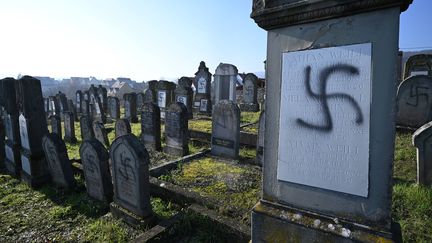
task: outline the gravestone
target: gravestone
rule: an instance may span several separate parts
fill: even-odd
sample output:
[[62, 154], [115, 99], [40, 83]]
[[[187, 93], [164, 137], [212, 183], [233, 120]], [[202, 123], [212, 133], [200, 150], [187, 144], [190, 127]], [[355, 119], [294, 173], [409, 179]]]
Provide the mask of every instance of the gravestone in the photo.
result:
[[164, 148], [164, 152], [175, 156], [186, 156], [189, 152], [188, 145], [189, 137], [187, 107], [182, 103], [178, 102], [170, 105], [166, 111], [165, 124], [165, 141], [166, 145]]
[[115, 136], [116, 138], [120, 136], [121, 136], [132, 133], [131, 132], [131, 126], [128, 120], [126, 119], [118, 119], [115, 125]]
[[42, 144], [51, 177], [52, 182], [54, 183], [56, 187], [63, 188], [67, 190], [73, 189], [75, 185], [75, 180], [73, 174], [71, 163], [69, 160], [65, 143], [58, 134], [50, 133], [52, 134], [46, 134], [42, 139]]
[[49, 115], [59, 115], [60, 113], [60, 106], [58, 100], [56, 96], [50, 96], [49, 99], [49, 111], [50, 111]]
[[107, 149], [96, 139], [91, 139], [84, 142], [80, 147], [80, 156], [82, 163], [87, 193], [89, 196], [100, 201], [107, 202], [111, 202], [113, 195], [113, 188], [110, 170], [109, 159], [109, 155]]
[[1, 111], [0, 114], [0, 171], [4, 170], [5, 168], [5, 135], [5, 131], [3, 123]]
[[398, 89], [396, 101], [397, 103], [396, 124], [400, 126], [414, 128], [418, 128], [431, 121], [432, 121], [432, 79], [424, 75], [418, 76], [413, 76], [406, 79], [401, 83]]
[[20, 128], [21, 152], [22, 171], [21, 176], [22, 180], [33, 187], [39, 186], [49, 181], [50, 177], [47, 168], [47, 164], [42, 144], [42, 137], [48, 133], [47, 121], [44, 112], [43, 98], [40, 80], [34, 78], [29, 76], [23, 76], [18, 82], [17, 103], [20, 110], [19, 123]]
[[81, 90], [77, 90], [76, 93], [76, 109], [77, 113], [81, 114], [82, 112], [83, 114], [82, 105], [83, 100], [84, 102], [83, 95], [83, 94]]
[[412, 140], [413, 144], [417, 149], [417, 183], [424, 186], [432, 186], [432, 149], [431, 151], [432, 145], [432, 122], [429, 122], [421, 127], [413, 133]]
[[143, 103], [151, 102], [157, 104], [157, 87], [158, 81], [154, 80], [147, 82], [148, 86], [148, 87], [144, 92], [144, 99]]
[[188, 119], [192, 119], [193, 117], [193, 105], [192, 107], [193, 101], [193, 90], [191, 87], [192, 83], [192, 79], [191, 79], [187, 77], [183, 77], [178, 80], [178, 84], [174, 92], [175, 94], [175, 101], [178, 102], [182, 103], [186, 106], [188, 115]]
[[19, 122], [18, 118], [19, 116], [18, 109], [16, 103], [16, 94], [18, 87], [16, 80], [12, 78], [6, 78], [1, 80], [0, 84], [2, 85], [0, 91], [2, 94], [2, 98], [3, 120], [5, 131], [5, 145], [1, 149], [5, 151], [5, 166], [7, 173], [15, 177], [19, 177], [21, 172], [21, 160], [20, 151], [21, 143], [20, 139]]
[[124, 95], [124, 104], [125, 116], [124, 118], [129, 120], [132, 123], [137, 123], [138, 121], [137, 113], [136, 100], [136, 94], [134, 93], [128, 93]]
[[90, 108], [90, 104], [88, 100], [84, 100], [82, 103], [82, 115], [90, 116], [91, 115]]
[[404, 80], [410, 77], [418, 75], [425, 75], [431, 78], [432, 78], [432, 54], [418, 54], [410, 57], [408, 59], [405, 64], [404, 73]]
[[106, 113], [108, 110], [107, 92], [107, 89], [101, 85], [99, 85], [97, 89], [97, 92], [99, 99], [101, 103], [101, 107], [103, 111], [103, 113]]
[[194, 106], [198, 111], [200, 113], [204, 114], [211, 115], [211, 74], [206, 66], [204, 61], [201, 61], [198, 70], [195, 74], [194, 83], [195, 89]]
[[217, 68], [214, 75], [214, 82], [215, 104], [218, 104], [222, 100], [230, 100], [236, 103], [236, 87], [237, 81], [238, 71], [237, 67], [231, 64], [220, 63]]
[[137, 111], [140, 112], [142, 108], [142, 106], [144, 103], [145, 97], [144, 93], [140, 93], [142, 92], [136, 94], [136, 95]]
[[259, 165], [263, 165], [264, 159], [264, 151], [265, 131], [265, 112], [264, 110], [260, 113], [259, 120], [258, 135], [257, 139], [256, 158], [257, 162]]
[[109, 114], [111, 118], [112, 119], [116, 119], [114, 120], [120, 119], [120, 102], [118, 98], [116, 97], [109, 97], [108, 100], [108, 104]]
[[93, 129], [94, 137], [108, 148], [110, 146], [106, 130], [103, 123], [102, 123], [98, 121], [94, 121], [93, 124]]
[[90, 102], [90, 95], [88, 90], [86, 91], [84, 91], [83, 95], [84, 101], [86, 101]]
[[46, 118], [48, 118], [50, 110], [49, 109], [49, 98], [43, 98], [44, 104], [44, 109]]
[[54, 133], [62, 137], [62, 131], [61, 120], [60, 116], [56, 115], [53, 115], [49, 117], [49, 118], [51, 125], [51, 129], [52, 133]]
[[238, 158], [239, 152], [240, 130], [240, 111], [237, 105], [233, 101], [229, 100], [222, 100], [213, 107], [212, 122], [211, 154], [218, 156], [228, 157], [234, 159]]
[[395, 89], [400, 12], [405, 10], [412, 1], [379, 1], [359, 0], [353, 1], [288, 0], [278, 1], [254, 1], [251, 16], [259, 26], [267, 31], [266, 107], [265, 112], [266, 128], [264, 153], [262, 198], [252, 210], [252, 242], [273, 242], [276, 237], [278, 242], [344, 242], [391, 242], [400, 240], [391, 219], [392, 182], [395, 130]]
[[98, 121], [102, 123], [106, 123], [106, 117], [105, 112], [103, 108], [102, 102], [100, 100], [99, 96], [90, 96], [95, 98], [93, 98], [93, 103], [90, 103], [90, 110], [94, 121]]
[[112, 164], [112, 171], [114, 191], [114, 202], [110, 204], [111, 211], [114, 217], [119, 218], [132, 225], [145, 225], [150, 224], [153, 220], [153, 215], [150, 200], [149, 165], [150, 162], [148, 153], [142, 143], [132, 134], [128, 134], [115, 139], [110, 149], [110, 157]]
[[240, 105], [240, 110], [243, 111], [251, 112], [255, 112], [259, 111], [259, 105], [257, 100], [258, 78], [255, 74], [251, 73], [249, 73], [244, 77], [243, 82], [243, 100], [241, 104]]
[[57, 115], [61, 115], [63, 111], [68, 111], [69, 108], [67, 102], [67, 98], [65, 94], [59, 91], [57, 95], [56, 93], [56, 98], [58, 102], [59, 106], [59, 114]]
[[74, 115], [73, 113], [69, 111], [70, 112], [64, 112], [64, 129], [65, 133], [64, 137], [64, 141], [70, 143], [76, 143], [77, 141], [77, 139], [75, 133], [75, 122]]
[[75, 105], [74, 105], [72, 100], [69, 99], [68, 102], [69, 112], [72, 112], [74, 120], [75, 121], [79, 122], [77, 121], [79, 121], [77, 112], [76, 111]]
[[161, 119], [165, 119], [165, 112], [166, 110], [173, 101], [174, 99], [174, 91], [176, 87], [175, 83], [170, 82], [162, 80], [158, 82], [157, 87], [157, 97], [158, 103], [157, 103], [161, 112]]
[[81, 115], [80, 122], [81, 135], [82, 141], [84, 141], [89, 140], [95, 137], [93, 129], [92, 124], [93, 123], [89, 115], [84, 115], [82, 117]]
[[156, 104], [152, 102], [146, 102], [143, 106], [141, 113], [141, 141], [145, 144], [146, 149], [156, 151], [161, 151], [161, 130], [160, 109]]

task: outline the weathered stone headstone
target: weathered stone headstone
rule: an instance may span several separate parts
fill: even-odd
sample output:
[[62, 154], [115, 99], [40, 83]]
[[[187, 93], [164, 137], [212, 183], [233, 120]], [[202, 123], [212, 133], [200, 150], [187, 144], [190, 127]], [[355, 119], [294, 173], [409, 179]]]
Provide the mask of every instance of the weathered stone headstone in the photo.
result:
[[137, 109], [138, 113], [140, 110], [141, 112], [142, 106], [144, 103], [145, 97], [144, 93], [137, 93], [136, 95], [136, 99]]
[[1, 118], [1, 111], [0, 113], [0, 170], [6, 169], [5, 168], [5, 133], [3, 122], [3, 121]]
[[236, 87], [237, 81], [238, 71], [237, 67], [231, 64], [220, 63], [217, 68], [214, 75], [215, 103], [216, 105], [222, 100], [230, 100], [236, 103]]
[[20, 149], [21, 143], [20, 138], [19, 123], [18, 119], [19, 115], [17, 106], [16, 105], [16, 93], [18, 88], [17, 81], [12, 78], [6, 78], [1, 80], [2, 87], [1, 87], [0, 91], [2, 94], [3, 119], [5, 130], [5, 144], [2, 148], [5, 152], [6, 157], [5, 162], [6, 171], [11, 175], [15, 177], [20, 176], [21, 170], [21, 162]]
[[405, 127], [418, 128], [431, 121], [432, 121], [432, 79], [424, 75], [418, 76], [413, 76], [406, 79], [401, 83], [398, 89], [397, 96], [397, 103], [396, 124]]
[[211, 115], [211, 110], [212, 106], [211, 101], [211, 74], [206, 66], [204, 61], [201, 61], [198, 70], [195, 74], [194, 83], [195, 88], [194, 107], [201, 113]]
[[186, 106], [188, 115], [188, 119], [194, 118], [193, 117], [193, 90], [191, 86], [192, 86], [192, 79], [191, 79], [187, 77], [182, 77], [178, 80], [178, 84], [174, 92], [175, 94], [175, 101], [178, 102], [182, 103]]
[[176, 87], [175, 83], [170, 82], [162, 80], [158, 82], [157, 87], [157, 95], [158, 103], [157, 103], [160, 109], [161, 113], [161, 119], [165, 119], [165, 111], [173, 101], [174, 99], [174, 91]]
[[188, 145], [189, 139], [188, 122], [187, 107], [182, 103], [178, 102], [170, 105], [166, 111], [165, 124], [165, 141], [166, 145], [164, 148], [164, 152], [175, 156], [186, 156], [189, 152]]
[[222, 100], [217, 104], [213, 107], [212, 122], [212, 127], [211, 150], [211, 154], [236, 159], [239, 154], [240, 128], [240, 111], [237, 105], [233, 101], [229, 100]]
[[99, 99], [101, 103], [101, 107], [103, 111], [103, 113], [106, 113], [108, 110], [107, 92], [107, 89], [101, 85], [99, 85], [97, 91]]
[[73, 174], [71, 163], [69, 160], [65, 143], [63, 141], [57, 134], [52, 133], [50, 134], [46, 134], [42, 139], [42, 144], [45, 155], [48, 164], [49, 174], [50, 172], [52, 182], [58, 187], [68, 190], [72, 189], [75, 185], [75, 180]]
[[115, 128], [115, 136], [116, 138], [120, 136], [121, 136], [132, 133], [131, 132], [131, 126], [128, 120], [126, 119], [120, 119], [116, 121]]
[[77, 139], [75, 133], [75, 122], [74, 115], [73, 113], [69, 111], [70, 112], [64, 112], [64, 129], [65, 133], [64, 137], [64, 141], [70, 143], [76, 143], [77, 141]]
[[132, 134], [128, 134], [115, 139], [110, 149], [110, 156], [112, 164], [112, 171], [114, 191], [114, 201], [110, 206], [113, 216], [122, 219], [126, 222], [133, 225], [145, 225], [151, 223], [153, 217], [152, 208], [150, 202], [149, 164], [149, 155], [142, 143]]
[[65, 94], [59, 91], [57, 95], [56, 93], [56, 98], [58, 102], [60, 110], [59, 109], [59, 114], [57, 115], [61, 115], [63, 111], [68, 111], [69, 107], [67, 102], [67, 98]]
[[417, 149], [417, 182], [421, 185], [428, 186], [432, 186], [432, 122], [430, 122], [417, 129], [414, 134], [412, 138], [413, 144]]
[[79, 121], [78, 114], [76, 111], [76, 108], [74, 104], [73, 105], [73, 101], [69, 99], [68, 102], [69, 112], [72, 112], [74, 120], [75, 121]]
[[113, 195], [113, 188], [110, 170], [109, 161], [109, 155], [107, 149], [96, 139], [91, 139], [84, 142], [83, 143], [80, 148], [80, 155], [83, 167], [83, 170], [86, 184], [87, 194], [91, 197], [98, 200], [106, 202], [111, 202]]
[[56, 96], [50, 96], [49, 99], [49, 115], [59, 115], [60, 113], [60, 106], [58, 100]]
[[81, 90], [77, 90], [76, 93], [76, 110], [78, 114], [83, 113], [82, 108], [82, 102], [84, 101], [83, 94]]
[[145, 146], [148, 150], [161, 151], [161, 130], [160, 109], [156, 104], [152, 102], [144, 103], [141, 113], [141, 140]]
[[114, 120], [120, 119], [120, 102], [118, 98], [116, 97], [108, 97], [108, 111], [111, 118], [112, 119], [116, 119]]
[[147, 82], [148, 86], [148, 87], [144, 92], [144, 103], [151, 102], [157, 104], [157, 87], [158, 81], [154, 80]]
[[83, 95], [84, 101], [89, 101], [90, 103], [90, 95], [88, 90], [86, 91], [84, 91]]
[[266, 128], [264, 154], [262, 199], [252, 210], [252, 242], [259, 242], [290, 242], [390, 242], [397, 241], [398, 235], [392, 233], [391, 210], [392, 175], [395, 132], [394, 118], [396, 69], [400, 12], [407, 8], [411, 1], [380, 1], [358, 0], [354, 1], [296, 0], [280, 1], [253, 1], [252, 16], [259, 26], [267, 30], [266, 108]]
[[251, 112], [255, 112], [259, 111], [259, 106], [257, 98], [258, 81], [258, 77], [254, 74], [253, 73], [249, 73], [244, 77], [243, 82], [243, 100], [241, 104], [240, 105], [240, 110], [243, 111]]
[[82, 115], [80, 119], [80, 123], [81, 135], [82, 141], [90, 140], [90, 139], [94, 138], [94, 134], [92, 124], [93, 123], [89, 115]]
[[62, 137], [62, 131], [61, 120], [60, 116], [56, 115], [53, 115], [49, 117], [49, 118], [51, 125], [51, 129], [52, 133], [54, 133]]
[[93, 104], [90, 104], [90, 110], [92, 114], [93, 120], [98, 121], [104, 123], [106, 123], [106, 117], [105, 112], [103, 108], [102, 102], [100, 100], [99, 96], [94, 96], [94, 99]]
[[134, 93], [128, 93], [124, 95], [124, 104], [125, 116], [124, 118], [129, 120], [132, 123], [137, 123], [138, 121], [137, 113], [136, 100], [136, 94]]
[[90, 116], [91, 115], [90, 104], [88, 100], [84, 100], [82, 103], [82, 114], [88, 116]]
[[47, 121], [45, 117], [41, 85], [39, 80], [29, 76], [23, 76], [18, 82], [17, 103], [20, 109], [19, 123], [20, 129], [21, 151], [22, 172], [21, 175], [22, 180], [31, 186], [36, 187], [41, 185], [49, 181], [50, 177], [47, 169], [47, 165], [42, 144], [42, 137], [48, 133]]
[[259, 120], [258, 135], [257, 140], [256, 159], [258, 164], [262, 165], [264, 161], [264, 151], [265, 131], [265, 111], [263, 110], [260, 114]]
[[404, 80], [410, 77], [418, 75], [425, 75], [431, 78], [432, 78], [432, 54], [417, 54], [419, 55], [414, 55], [408, 58], [408, 59], [405, 64], [404, 73]]
[[103, 123], [98, 121], [94, 121], [93, 124], [93, 129], [94, 137], [108, 148], [110, 146], [106, 130]]

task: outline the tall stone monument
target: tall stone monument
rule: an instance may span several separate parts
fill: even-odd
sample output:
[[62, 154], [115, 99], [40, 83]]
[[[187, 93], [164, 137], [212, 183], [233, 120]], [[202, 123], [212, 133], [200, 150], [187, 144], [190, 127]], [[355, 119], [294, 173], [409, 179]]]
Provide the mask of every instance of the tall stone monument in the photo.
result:
[[400, 12], [406, 10], [411, 1], [399, 0], [349, 0], [343, 1], [301, 0], [267, 1], [255, 0], [251, 16], [259, 26], [267, 30], [266, 110], [265, 141], [263, 172], [263, 197], [252, 210], [252, 242], [378, 242], [397, 241], [399, 237], [393, 226], [390, 214], [395, 125], [395, 86]]
[[230, 100], [236, 103], [236, 87], [237, 81], [238, 71], [237, 67], [231, 64], [220, 63], [217, 68], [214, 75], [214, 95], [215, 93], [214, 103], [217, 104], [222, 100]]
[[194, 104], [193, 105], [196, 110], [200, 113], [204, 114], [211, 115], [211, 110], [212, 106], [211, 101], [211, 79], [212, 75], [209, 70], [206, 66], [204, 61], [201, 61], [198, 70], [195, 74], [194, 82], [195, 90]]

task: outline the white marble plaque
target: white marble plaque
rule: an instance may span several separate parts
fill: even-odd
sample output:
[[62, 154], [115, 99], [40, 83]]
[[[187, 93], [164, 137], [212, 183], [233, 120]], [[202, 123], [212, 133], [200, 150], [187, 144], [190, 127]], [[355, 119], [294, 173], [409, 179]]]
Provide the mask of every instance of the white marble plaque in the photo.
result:
[[371, 93], [371, 43], [353, 45], [283, 53], [282, 58], [282, 73], [280, 123], [278, 157], [277, 179], [284, 181], [351, 194], [364, 197], [368, 197], [369, 167], [369, 140]]
[[158, 106], [161, 108], [165, 108], [166, 106], [166, 92], [164, 91], [158, 91]]
[[19, 117], [20, 136], [21, 140], [21, 146], [26, 149], [30, 150], [28, 134], [26, 119], [22, 113]]
[[198, 84], [197, 94], [198, 93], [206, 93], [206, 86], [207, 82], [205, 78], [201, 77], [198, 80], [197, 84]]

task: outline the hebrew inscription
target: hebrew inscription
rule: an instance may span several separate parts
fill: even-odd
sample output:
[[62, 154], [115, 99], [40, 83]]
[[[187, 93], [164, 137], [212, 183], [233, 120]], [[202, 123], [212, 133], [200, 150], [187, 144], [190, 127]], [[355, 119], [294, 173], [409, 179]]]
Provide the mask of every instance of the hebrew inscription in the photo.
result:
[[279, 136], [277, 179], [283, 181], [366, 197], [368, 196], [369, 170], [369, 123], [371, 99], [371, 43], [283, 53], [282, 60], [282, 75]]

